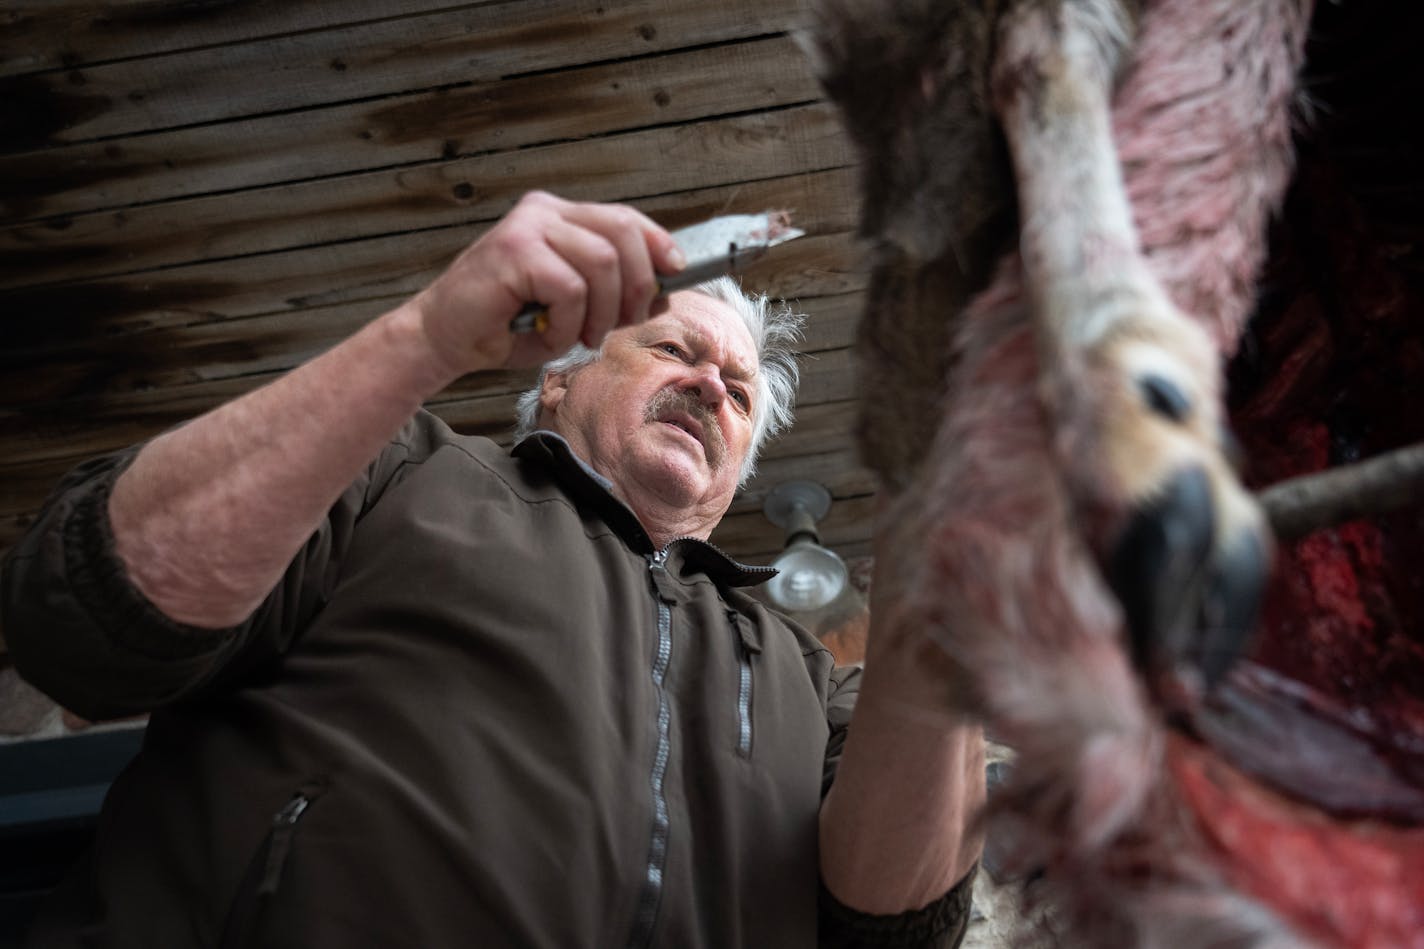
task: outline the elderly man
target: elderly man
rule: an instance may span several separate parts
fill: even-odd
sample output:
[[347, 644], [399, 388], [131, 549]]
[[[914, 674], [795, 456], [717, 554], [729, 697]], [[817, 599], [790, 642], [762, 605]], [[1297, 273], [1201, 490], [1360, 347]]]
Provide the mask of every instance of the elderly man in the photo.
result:
[[[788, 419], [795, 384], [794, 325], [724, 281], [672, 296], [649, 318], [657, 274], [684, 265], [669, 234], [631, 209], [531, 194], [418, 296], [283, 378], [132, 451], [86, 465], [70, 476], [4, 570], [4, 625], [20, 671], [65, 704], [96, 718], [152, 710], [143, 751], [110, 792], [93, 856], [42, 915], [35, 945], [194, 946], [680, 946], [952, 945], [962, 934], [978, 840], [965, 826], [983, 791], [978, 731], [940, 712], [923, 644], [904, 631], [885, 632], [865, 688], [808, 634], [771, 614], [744, 591], [771, 571], [736, 564], [707, 542], [765, 437]], [[521, 408], [528, 434], [510, 454], [484, 439], [457, 436], [419, 406], [465, 372], [539, 363], [583, 345], [550, 365]], [[511, 335], [509, 320], [530, 299], [549, 305], [550, 325], [541, 335]]]

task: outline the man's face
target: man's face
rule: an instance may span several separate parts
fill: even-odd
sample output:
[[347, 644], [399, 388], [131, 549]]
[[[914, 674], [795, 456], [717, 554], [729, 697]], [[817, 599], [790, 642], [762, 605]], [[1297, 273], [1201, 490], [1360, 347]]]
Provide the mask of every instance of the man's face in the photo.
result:
[[682, 292], [671, 295], [667, 312], [643, 324], [614, 331], [605, 340], [602, 359], [565, 377], [551, 375], [545, 382], [542, 403], [545, 423], [566, 438], [581, 457], [613, 483], [615, 493], [636, 512], [655, 539], [684, 535], [706, 537], [730, 504], [751, 442], [757, 369], [756, 349], [744, 323], [730, 306], [701, 294]]

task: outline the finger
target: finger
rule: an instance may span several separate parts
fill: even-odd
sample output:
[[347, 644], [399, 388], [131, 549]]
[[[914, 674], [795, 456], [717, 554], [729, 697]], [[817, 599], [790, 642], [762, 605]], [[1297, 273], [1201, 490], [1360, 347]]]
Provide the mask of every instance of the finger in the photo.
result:
[[601, 231], [610, 228], [617, 230], [634, 230], [641, 234], [655, 270], [660, 273], [675, 273], [685, 268], [686, 262], [672, 235], [660, 225], [636, 209], [626, 205], [582, 203], [570, 205], [565, 213], [572, 219], [577, 219], [585, 226]]
[[622, 277], [622, 294], [619, 317], [621, 325], [647, 319], [649, 305], [657, 295], [657, 278], [659, 273], [673, 273], [685, 267], [681, 252], [668, 232], [641, 213], [630, 207], [619, 205], [582, 204], [572, 206], [566, 213], [570, 219], [601, 234], [617, 247]]
[[646, 318], [647, 307], [657, 293], [657, 277], [649, 244], [646, 228], [657, 226], [632, 208], [615, 205], [584, 204], [572, 206], [566, 214], [570, 219], [601, 235], [616, 248], [620, 273], [620, 295], [616, 317], [616, 324], [625, 325]]
[[547, 324], [541, 333], [516, 333], [515, 355], [521, 362], [530, 355], [548, 359], [561, 354], [578, 341], [583, 330], [587, 305], [588, 286], [583, 275], [565, 257], [545, 241], [526, 249], [521, 260], [521, 281], [514, 291], [521, 300], [542, 304], [547, 310]]
[[546, 243], [581, 277], [586, 289], [585, 311], [580, 317], [579, 339], [588, 347], [597, 348], [605, 334], [618, 323], [623, 293], [623, 265], [620, 260], [620, 248], [603, 235], [572, 222], [565, 217], [550, 223], [545, 234]]

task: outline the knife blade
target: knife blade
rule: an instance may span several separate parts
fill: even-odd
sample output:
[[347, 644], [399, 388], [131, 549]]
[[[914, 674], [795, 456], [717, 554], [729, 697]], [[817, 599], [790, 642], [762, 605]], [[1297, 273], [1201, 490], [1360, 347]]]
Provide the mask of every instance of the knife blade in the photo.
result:
[[[736, 273], [764, 255], [770, 248], [804, 235], [804, 231], [791, 226], [789, 211], [772, 210], [756, 214], [722, 215], [675, 231], [671, 234], [689, 264], [677, 273], [658, 276], [657, 296], [661, 297], [722, 275]], [[548, 326], [548, 309], [543, 303], [531, 303], [525, 305], [510, 323], [510, 330], [517, 333], [542, 332]]]

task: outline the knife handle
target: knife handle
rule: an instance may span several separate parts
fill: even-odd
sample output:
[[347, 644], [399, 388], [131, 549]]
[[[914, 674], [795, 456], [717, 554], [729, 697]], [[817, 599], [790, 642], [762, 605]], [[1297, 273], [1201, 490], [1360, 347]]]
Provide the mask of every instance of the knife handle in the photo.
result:
[[[745, 251], [739, 252], [733, 244], [726, 254], [692, 263], [677, 273], [659, 276], [655, 299], [722, 275], [733, 273], [741, 265], [756, 257], [759, 253]], [[508, 325], [512, 333], [543, 332], [548, 328], [548, 307], [543, 303], [531, 302], [523, 306]]]

